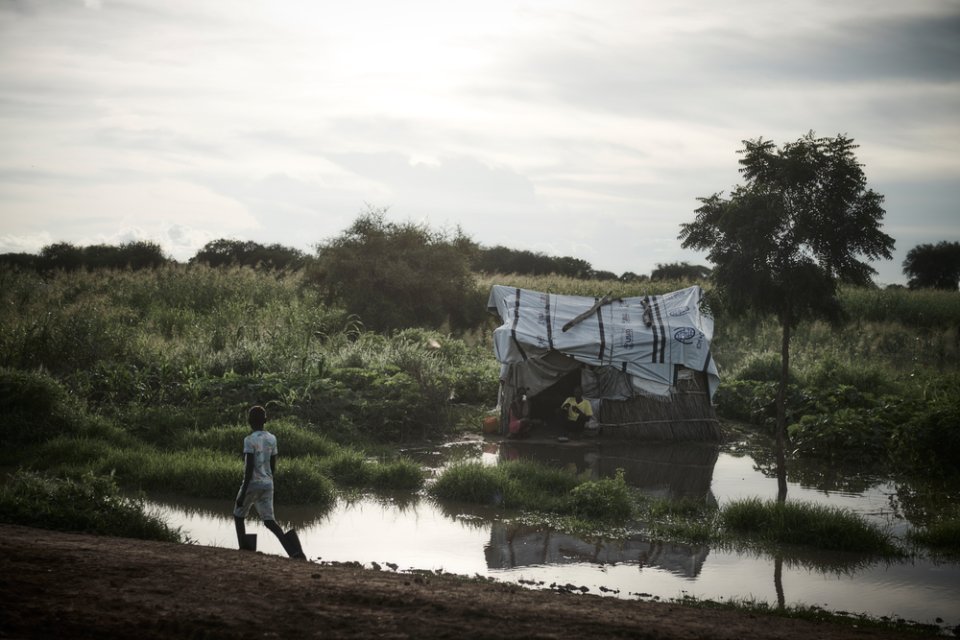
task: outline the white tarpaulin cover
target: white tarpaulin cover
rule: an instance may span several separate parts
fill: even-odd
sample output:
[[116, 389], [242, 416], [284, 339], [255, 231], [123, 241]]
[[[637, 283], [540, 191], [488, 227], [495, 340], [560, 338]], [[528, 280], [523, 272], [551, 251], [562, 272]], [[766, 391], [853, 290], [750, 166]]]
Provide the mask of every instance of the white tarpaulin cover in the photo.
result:
[[[634, 392], [667, 394], [674, 383], [678, 365], [706, 374], [711, 399], [719, 381], [718, 371], [710, 353], [714, 319], [699, 310], [703, 292], [699, 285], [661, 295], [609, 299], [544, 293], [494, 284], [488, 302], [488, 309], [499, 314], [503, 324], [494, 331], [494, 351], [503, 368], [503, 379], [514, 365], [526, 363], [532, 377], [538, 369], [557, 369], [558, 353], [590, 367], [607, 367], [628, 376]], [[534, 392], [543, 386], [523, 377], [510, 382], [522, 383]], [[626, 389], [607, 395], [624, 396]], [[603, 371], [598, 369], [592, 373], [599, 379]]]

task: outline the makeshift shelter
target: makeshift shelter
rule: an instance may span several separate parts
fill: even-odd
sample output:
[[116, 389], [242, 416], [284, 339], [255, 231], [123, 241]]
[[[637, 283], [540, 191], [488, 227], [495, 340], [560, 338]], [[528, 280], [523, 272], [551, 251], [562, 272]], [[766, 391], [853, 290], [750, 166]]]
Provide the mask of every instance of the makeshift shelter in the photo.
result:
[[502, 433], [508, 420], [507, 408], [522, 389], [527, 393], [532, 417], [549, 421], [559, 405], [579, 385], [591, 405], [605, 438], [720, 441], [721, 433], [711, 401], [720, 379], [710, 352], [714, 319], [701, 311], [703, 291], [698, 285], [661, 295], [619, 298], [558, 295], [499, 285], [492, 286], [487, 309], [498, 314], [503, 324], [493, 332], [494, 351], [501, 365], [500, 410]]

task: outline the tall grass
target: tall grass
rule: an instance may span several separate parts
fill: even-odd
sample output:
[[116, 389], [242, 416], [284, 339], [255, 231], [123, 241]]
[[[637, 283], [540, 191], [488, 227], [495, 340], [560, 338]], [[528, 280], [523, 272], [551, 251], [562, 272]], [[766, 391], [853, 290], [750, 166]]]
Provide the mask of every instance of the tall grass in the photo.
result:
[[898, 553], [889, 533], [868, 522], [853, 512], [829, 506], [800, 502], [789, 502], [763, 501], [758, 498], [749, 498], [732, 502], [723, 507], [719, 515], [720, 525], [725, 531], [752, 539], [760, 543], [779, 545], [804, 545], [830, 550], [867, 552], [893, 556]]
[[945, 552], [954, 555], [960, 555], [960, 519], [954, 518], [933, 523], [926, 527], [912, 532], [909, 537], [916, 543], [927, 545], [937, 551]]
[[185, 540], [179, 530], [171, 529], [159, 516], [147, 512], [142, 499], [123, 496], [112, 477], [88, 474], [73, 478], [60, 478], [20, 471], [0, 488], [0, 522], [50, 529], [175, 542], [181, 542]]

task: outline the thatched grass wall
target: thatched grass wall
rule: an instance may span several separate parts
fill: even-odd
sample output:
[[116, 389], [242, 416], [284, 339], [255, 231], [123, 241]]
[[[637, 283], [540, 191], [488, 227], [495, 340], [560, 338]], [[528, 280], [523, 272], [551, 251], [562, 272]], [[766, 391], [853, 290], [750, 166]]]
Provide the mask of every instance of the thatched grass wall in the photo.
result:
[[634, 440], [695, 441], [718, 442], [723, 438], [720, 425], [710, 401], [704, 374], [696, 372], [688, 377], [679, 379], [672, 393], [668, 396], [647, 394], [624, 400], [602, 400], [598, 420], [604, 431], [604, 437]]

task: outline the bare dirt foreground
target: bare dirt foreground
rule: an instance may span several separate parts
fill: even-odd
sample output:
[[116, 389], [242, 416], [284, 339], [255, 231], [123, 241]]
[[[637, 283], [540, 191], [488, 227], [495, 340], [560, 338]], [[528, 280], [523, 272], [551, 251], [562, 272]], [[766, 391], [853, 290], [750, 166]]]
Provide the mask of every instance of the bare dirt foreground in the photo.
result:
[[380, 571], [340, 565], [332, 566], [234, 550], [45, 531], [0, 524], [0, 638], [138, 638], [309, 638], [313, 637], [456, 638], [532, 637], [537, 638], [779, 638], [784, 639], [895, 638], [897, 633], [722, 610], [708, 610], [674, 604], [631, 601], [587, 595], [528, 590], [518, 586], [440, 575]]

